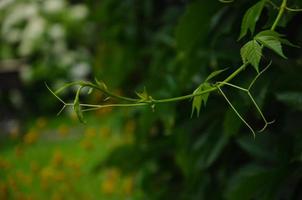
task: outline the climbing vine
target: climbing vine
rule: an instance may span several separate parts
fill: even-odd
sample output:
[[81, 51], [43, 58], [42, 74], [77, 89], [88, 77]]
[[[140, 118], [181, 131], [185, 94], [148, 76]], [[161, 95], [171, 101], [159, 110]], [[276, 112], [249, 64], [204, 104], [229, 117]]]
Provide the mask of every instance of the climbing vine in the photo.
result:
[[[276, 29], [285, 12], [298, 12], [302, 10], [298, 9], [289, 8], [287, 4], [287, 0], [283, 0], [280, 6], [275, 5], [274, 3], [268, 0], [260, 0], [246, 11], [243, 17], [238, 41], [250, 35], [252, 36], [250, 40], [243, 45], [240, 51], [242, 61], [242, 65], [222, 81], [213, 81], [216, 76], [222, 73], [226, 73], [227, 69], [223, 69], [212, 72], [192, 93], [186, 95], [162, 99], [151, 96], [145, 88], [143, 92], [136, 92], [136, 98], [122, 96], [111, 92], [105, 83], [96, 79], [94, 82], [86, 81], [80, 81], [69, 83], [55, 91], [53, 91], [46, 85], [50, 91], [63, 105], [60, 113], [68, 106], [72, 106], [78, 117], [81, 122], [85, 123], [83, 112], [110, 107], [126, 107], [149, 106], [152, 110], [156, 109], [156, 105], [164, 103], [168, 103], [188, 100], [192, 100], [192, 109], [191, 116], [195, 113], [199, 116], [201, 107], [207, 103], [209, 96], [212, 92], [219, 92], [228, 104], [240, 119], [250, 130], [255, 138], [256, 131], [239, 112], [223, 90], [226, 86], [231, 87], [243, 92], [247, 95], [264, 122], [263, 128], [259, 132], [265, 130], [269, 124], [275, 121], [269, 121], [265, 116], [258, 105], [251, 92], [252, 87], [260, 76], [268, 69], [272, 62], [264, 58], [263, 53], [264, 48], [268, 49], [285, 59], [286, 57], [282, 48], [284, 44], [293, 47], [298, 47], [286, 39], [286, 36], [276, 31]], [[92, 90], [96, 90], [107, 96], [107, 98], [112, 98], [117, 100], [121, 103], [107, 104], [89, 104], [80, 102], [80, 97], [81, 91], [85, 88], [89, 88], [88, 95]], [[278, 9], [278, 13], [269, 29], [261, 31], [255, 34], [255, 29], [257, 22], [260, 18], [265, 6], [270, 6], [274, 9]], [[232, 80], [248, 67], [252, 67], [256, 70], [256, 75], [247, 88], [233, 84]], [[78, 86], [75, 96], [74, 101], [70, 103], [65, 102], [59, 95], [63, 91], [73, 86]], [[236, 1], [232, 1], [218, 0], [223, 3], [236, 3]], [[267, 63], [266, 67], [260, 66], [261, 60], [265, 63]]]

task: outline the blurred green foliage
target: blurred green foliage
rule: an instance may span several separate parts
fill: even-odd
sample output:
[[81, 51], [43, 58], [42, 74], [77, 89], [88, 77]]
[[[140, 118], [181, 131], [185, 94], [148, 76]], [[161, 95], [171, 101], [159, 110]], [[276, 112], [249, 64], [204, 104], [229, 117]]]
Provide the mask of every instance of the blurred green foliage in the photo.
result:
[[[264, 60], [272, 60], [273, 64], [260, 78], [251, 92], [269, 119], [273, 119], [277, 121], [262, 133], [257, 134], [254, 141], [250, 133], [221, 97], [215, 94], [210, 96], [206, 108], [200, 108], [199, 117], [190, 118], [192, 101], [158, 105], [153, 113], [149, 107], [130, 109], [128, 118], [137, 122], [133, 139], [133, 143], [120, 145], [104, 159], [93, 167], [94, 174], [107, 167], [117, 168], [124, 174], [140, 173], [139, 187], [143, 190], [140, 199], [184, 199], [188, 200], [211, 199], [301, 199], [302, 177], [302, 133], [301, 93], [302, 53], [300, 48], [284, 47], [283, 52], [289, 59], [285, 60], [266, 50]], [[113, 0], [92, 1], [86, 0], [86, 4], [89, 9], [88, 21], [94, 26], [89, 43], [93, 76], [103, 79], [109, 87], [128, 96], [135, 96], [134, 91], [143, 91], [144, 86], [154, 98], [166, 98], [191, 93], [212, 71], [228, 67], [233, 72], [241, 64], [240, 49], [247, 41], [251, 34], [237, 42], [240, 32], [240, 25], [245, 12], [258, 1], [243, 0], [224, 5], [218, 1], [146, 0], [127, 0], [123, 1]], [[281, 33], [286, 35], [289, 41], [301, 46], [302, 30], [300, 23], [302, 19], [301, 13], [285, 12], [277, 29]], [[233, 103], [253, 127], [262, 128], [262, 122], [245, 94], [231, 89], [224, 89]], [[271, 26], [279, 10], [268, 4], [264, 9], [255, 28], [255, 34]], [[255, 70], [250, 67], [234, 80], [235, 84], [247, 86], [256, 74]], [[302, 4], [299, 0], [288, 0], [288, 6], [301, 8]], [[273, 4], [280, 5], [281, 0], [272, 0]], [[226, 71], [218, 77], [224, 76], [230, 71]], [[82, 25], [77, 25], [78, 29], [82, 29]]]
[[[255, 141], [248, 130], [221, 98], [215, 95], [210, 96], [206, 108], [202, 108], [199, 117], [190, 118], [191, 102], [157, 105], [154, 113], [150, 108], [133, 110], [132, 117], [139, 122], [135, 136], [135, 144], [118, 148], [103, 162], [98, 165], [97, 169], [107, 166], [117, 166], [125, 173], [136, 171], [143, 171], [142, 187], [146, 195], [144, 199], [300, 199], [302, 194], [300, 190], [302, 169], [301, 160], [301, 134], [302, 128], [300, 122], [302, 118], [300, 104], [302, 85], [300, 81], [301, 71], [301, 49], [284, 47], [283, 52], [289, 59], [283, 60], [266, 50], [264, 60], [273, 60], [273, 64], [259, 80], [251, 91], [269, 119], [277, 119], [265, 132], [257, 134]], [[258, 1], [235, 1], [230, 4], [222, 4], [217, 1], [126, 1], [121, 4], [113, 0], [106, 0], [99, 4], [105, 14], [97, 13], [103, 24], [99, 54], [94, 67], [103, 75], [103, 79], [114, 87], [119, 84], [122, 91], [131, 96], [134, 87], [141, 92], [144, 85], [153, 98], [166, 98], [190, 93], [203, 81], [211, 71], [228, 67], [234, 71], [240, 64], [240, 48], [247, 42], [246, 38], [238, 42], [241, 21], [246, 10]], [[225, 89], [232, 101], [253, 127], [261, 128], [262, 123], [245, 94], [231, 89]], [[295, 44], [301, 45], [302, 28], [296, 25], [301, 21], [301, 14], [285, 12], [277, 29]], [[254, 32], [259, 33], [265, 27], [271, 26], [278, 10], [268, 4], [264, 7]], [[247, 86], [256, 73], [249, 67], [246, 71], [234, 80], [236, 84]], [[288, 1], [288, 7], [302, 6], [300, 1]], [[281, 1], [273, 1], [275, 5], [280, 5]]]

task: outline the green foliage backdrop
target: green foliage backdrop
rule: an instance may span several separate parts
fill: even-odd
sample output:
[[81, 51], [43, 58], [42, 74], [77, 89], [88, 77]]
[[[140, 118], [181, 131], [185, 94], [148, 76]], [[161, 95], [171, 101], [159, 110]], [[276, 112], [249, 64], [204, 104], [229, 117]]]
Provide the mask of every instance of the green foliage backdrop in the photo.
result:
[[[257, 33], [271, 28], [284, 35], [294, 44], [301, 45], [301, 14], [286, 9], [276, 25], [274, 22], [280, 10], [281, 1], [236, 1], [226, 4], [216, 1], [193, 1], [185, 3], [181, 1], [126, 1], [122, 4], [118, 1], [108, 0], [99, 4], [103, 11], [94, 16], [102, 21], [101, 44], [98, 48], [99, 56], [95, 63], [96, 74], [100, 73], [110, 87], [121, 87], [126, 96], [133, 96], [133, 90], [142, 91], [145, 86], [149, 94], [156, 98], [166, 98], [188, 94], [196, 88], [213, 71], [230, 67], [217, 77], [221, 79], [230, 71], [235, 71], [241, 62], [240, 50], [256, 34], [255, 40], [241, 50], [244, 62], [251, 63], [256, 70], [262, 69], [272, 59], [272, 65], [257, 80], [251, 91], [267, 118], [276, 121], [261, 133], [257, 133], [254, 140], [250, 132], [221, 96], [214, 93], [210, 95], [205, 109], [199, 105], [208, 98], [198, 99], [199, 106], [195, 107], [200, 112], [199, 117], [190, 118], [191, 104], [190, 100], [182, 102], [156, 105], [154, 113], [150, 107], [131, 109], [130, 117], [139, 122], [135, 136], [135, 144], [121, 147], [108, 156], [108, 160], [99, 164], [97, 169], [110, 165], [119, 167], [126, 173], [138, 172], [142, 174], [141, 185], [146, 194], [146, 199], [300, 199], [302, 194], [300, 190], [302, 170], [301, 161], [301, 97], [301, 49], [283, 45], [281, 50], [281, 42], [288, 43], [279, 38], [280, 43], [270, 37], [284, 37], [273, 33]], [[225, 93], [251, 126], [261, 130], [263, 122], [246, 93], [232, 88], [225, 88]], [[256, 74], [255, 70], [249, 66], [232, 81], [246, 88]], [[301, 1], [287, 1], [287, 7], [301, 7]], [[263, 50], [263, 56], [260, 63], [261, 56], [256, 54], [264, 46], [269, 48]]]
[[[133, 143], [120, 146], [111, 152], [104, 161], [100, 162], [94, 166], [93, 173], [97, 173], [102, 169], [108, 167], [117, 167], [125, 174], [138, 174], [138, 185], [143, 191], [138, 199], [184, 199], [188, 200], [207, 199], [301, 199], [302, 177], [302, 84], [301, 80], [302, 68], [302, 51], [298, 46], [302, 46], [302, 17], [301, 13], [302, 4], [301, 0], [236, 0], [232, 1], [204, 0], [187, 1], [183, 0], [105, 0], [99, 1], [85, 0], [90, 13], [85, 20], [92, 28], [88, 35], [81, 36], [82, 25], [76, 25], [79, 40], [71, 40], [76, 44], [87, 46], [89, 61], [92, 67], [91, 82], [81, 82], [72, 83], [68, 86], [80, 85], [80, 89], [74, 94], [74, 101], [63, 106], [73, 106], [80, 120], [89, 126], [89, 120], [85, 120], [86, 101], [90, 93], [82, 88], [87, 87], [93, 88], [92, 93], [100, 91], [111, 97], [108, 104], [118, 107], [113, 109], [125, 110], [128, 119], [137, 122]], [[63, 99], [70, 97], [70, 93], [62, 95], [61, 90], [57, 94]], [[55, 88], [55, 84], [49, 80], [50, 88]], [[261, 133], [256, 132], [267, 125]], [[103, 104], [93, 108], [103, 108]], [[100, 103], [107, 104], [108, 100]]]

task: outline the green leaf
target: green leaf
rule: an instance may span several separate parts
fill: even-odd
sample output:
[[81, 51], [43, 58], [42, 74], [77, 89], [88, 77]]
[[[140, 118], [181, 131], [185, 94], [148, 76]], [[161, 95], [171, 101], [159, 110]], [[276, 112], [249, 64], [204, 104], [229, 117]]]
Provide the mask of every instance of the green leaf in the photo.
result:
[[256, 39], [256, 40], [264, 46], [272, 50], [280, 56], [286, 59], [287, 57], [283, 54], [281, 42], [278, 39], [278, 38], [271, 36], [259, 36], [254, 38]]
[[254, 33], [256, 24], [259, 19], [260, 16], [264, 7], [266, 1], [264, 0], [262, 0], [260, 1], [247, 10], [244, 16], [242, 21], [241, 30], [239, 38], [239, 40], [245, 36], [247, 33], [249, 29], [252, 35]]
[[259, 32], [255, 37], [267, 36], [271, 36], [279, 39], [285, 36], [286, 35], [284, 35], [272, 30], [266, 30]]
[[96, 78], [95, 77], [95, 81], [98, 86], [102, 89], [106, 91], [108, 90], [107, 85], [102, 81], [100, 81]]
[[89, 88], [88, 93], [89, 94], [91, 94], [93, 92], [93, 88]]
[[228, 69], [226, 67], [225, 69], [219, 70], [217, 70], [213, 72], [206, 78], [205, 82], [207, 82], [218, 75]]
[[74, 101], [73, 108], [74, 106], [74, 110], [78, 118], [81, 123], [86, 123], [83, 116], [83, 111], [82, 113], [81, 107], [79, 101], [79, 97], [81, 89], [80, 87], [77, 91]]
[[283, 37], [285, 37], [285, 35], [279, 33], [271, 30], [266, 30], [264, 31], [263, 31], [259, 33], [255, 36], [255, 38], [259, 37], [268, 36], [273, 37], [280, 41], [283, 44], [293, 47], [299, 48], [299, 46], [292, 43]]
[[259, 64], [261, 59], [262, 53], [262, 48], [259, 43], [255, 40], [252, 40], [248, 42], [241, 48], [240, 52], [242, 59], [243, 63], [250, 63], [256, 70], [259, 74]]
[[[197, 116], [199, 116], [200, 109], [202, 104], [206, 105], [209, 96], [209, 92], [207, 93], [206, 93], [196, 96], [193, 98], [192, 109], [191, 117], [193, 116], [195, 109], [197, 113]], [[193, 93], [193, 94], [197, 94], [209, 89], [213, 88], [212, 87], [209, 83], [202, 83]]]
[[300, 47], [298, 46], [293, 44], [283, 37], [285, 36], [274, 31], [268, 30], [258, 33], [255, 37], [255, 41], [256, 40], [264, 46], [272, 50], [279, 55], [284, 58], [286, 58], [286, 57], [283, 53], [281, 44], [285, 44], [289, 46], [296, 47]]

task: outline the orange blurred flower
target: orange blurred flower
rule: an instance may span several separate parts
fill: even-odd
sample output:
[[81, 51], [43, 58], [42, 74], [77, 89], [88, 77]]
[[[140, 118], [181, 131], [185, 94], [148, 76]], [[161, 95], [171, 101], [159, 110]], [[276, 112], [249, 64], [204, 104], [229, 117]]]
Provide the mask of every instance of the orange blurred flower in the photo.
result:
[[9, 188], [8, 187], [5, 183], [1, 182], [0, 183], [0, 199], [4, 199], [2, 200], [8, 199], [9, 192]]
[[120, 177], [120, 171], [116, 168], [112, 168], [107, 171], [105, 179], [102, 183], [101, 186], [101, 191], [105, 194], [110, 194], [114, 193], [116, 189], [117, 183]]
[[11, 167], [11, 165], [8, 161], [3, 158], [0, 157], [0, 170], [3, 171], [1, 170], [6, 170]]
[[64, 159], [61, 151], [57, 150], [56, 150], [53, 155], [51, 162], [52, 166], [57, 167], [59, 167], [63, 165]]

